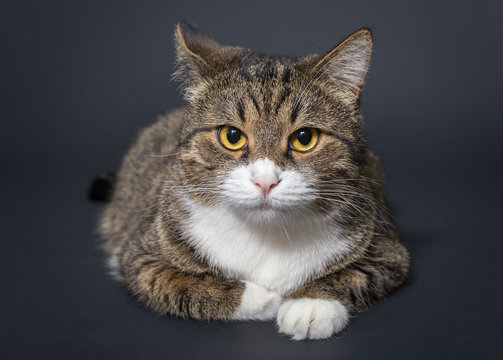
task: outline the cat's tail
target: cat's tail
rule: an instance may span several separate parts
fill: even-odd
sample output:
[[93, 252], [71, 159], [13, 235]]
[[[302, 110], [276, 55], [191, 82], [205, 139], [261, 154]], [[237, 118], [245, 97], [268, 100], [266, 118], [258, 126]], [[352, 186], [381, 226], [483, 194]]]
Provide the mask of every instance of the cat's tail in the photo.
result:
[[116, 173], [103, 173], [94, 179], [89, 189], [88, 194], [88, 199], [99, 202], [106, 202], [110, 201], [112, 196], [116, 181]]

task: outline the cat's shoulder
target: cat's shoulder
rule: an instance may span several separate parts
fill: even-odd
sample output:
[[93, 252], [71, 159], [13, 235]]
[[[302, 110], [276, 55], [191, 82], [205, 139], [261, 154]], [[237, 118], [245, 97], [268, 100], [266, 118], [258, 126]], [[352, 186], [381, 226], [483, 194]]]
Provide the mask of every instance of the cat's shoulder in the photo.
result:
[[183, 121], [185, 110], [184, 108], [177, 108], [167, 112], [164, 114], [159, 116], [157, 120], [153, 125], [154, 128], [159, 128], [165, 131], [173, 131], [177, 132], [179, 129]]
[[184, 108], [178, 108], [167, 112], [163, 115], [158, 116], [157, 120], [151, 124], [139, 130], [136, 139], [127, 156], [135, 158], [140, 157], [142, 162], [143, 161], [147, 160], [142, 156], [146, 154], [157, 155], [165, 155], [171, 153], [176, 148], [178, 141], [178, 137], [181, 125], [183, 121], [184, 113]]
[[180, 128], [182, 124], [185, 110], [182, 108], [177, 108], [172, 110], [168, 111], [164, 114], [157, 117], [157, 120], [148, 126], [143, 128], [139, 131], [138, 138], [141, 141], [142, 138], [156, 138], [161, 137], [166, 139], [166, 135], [172, 136], [177, 136]]

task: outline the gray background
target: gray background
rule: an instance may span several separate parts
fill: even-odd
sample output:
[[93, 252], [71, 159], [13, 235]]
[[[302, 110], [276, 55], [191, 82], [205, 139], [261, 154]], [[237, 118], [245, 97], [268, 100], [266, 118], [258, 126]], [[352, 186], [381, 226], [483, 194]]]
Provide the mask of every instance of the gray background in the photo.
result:
[[[142, 358], [337, 359], [385, 358], [390, 359], [502, 359], [501, 339], [503, 315], [501, 209], [503, 173], [501, 167], [502, 40], [500, 35], [502, 8], [497, 2], [361, 1], [252, 1], [242, 2], [194, 1], [27, 1], [1, 3], [1, 105], [0, 178], [1, 199], [0, 286], [0, 359]], [[388, 176], [388, 194], [403, 237], [412, 253], [413, 271], [406, 286], [356, 318], [344, 335], [325, 341], [293, 342], [277, 334], [273, 323], [208, 323], [160, 317], [146, 311], [107, 275], [95, 230], [102, 206], [85, 199], [90, 180], [101, 171], [115, 170], [138, 129], [151, 123], [159, 113], [183, 104], [175, 83], [169, 81], [173, 66], [172, 28], [179, 19], [187, 19], [223, 43], [246, 46], [266, 52], [298, 55], [327, 50], [359, 27], [369, 27], [374, 31], [375, 51], [362, 99], [371, 147], [382, 157]]]

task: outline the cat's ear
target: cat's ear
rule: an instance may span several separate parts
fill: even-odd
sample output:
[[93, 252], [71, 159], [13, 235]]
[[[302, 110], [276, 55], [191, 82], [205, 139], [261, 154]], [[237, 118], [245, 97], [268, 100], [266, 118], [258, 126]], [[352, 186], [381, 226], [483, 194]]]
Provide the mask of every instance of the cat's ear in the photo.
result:
[[190, 100], [200, 92], [208, 84], [208, 80], [220, 72], [230, 68], [236, 60], [240, 59], [244, 51], [242, 48], [222, 45], [199, 31], [194, 27], [186, 22], [182, 21], [176, 25], [175, 34], [176, 58], [177, 68], [173, 76], [177, 80], [183, 81], [186, 98]]
[[358, 99], [366, 76], [370, 61], [372, 49], [372, 36], [370, 30], [366, 29], [361, 29], [348, 37], [344, 41], [324, 55], [311, 59], [310, 69], [311, 75], [324, 81], [328, 81], [333, 90], [339, 92], [341, 91], [351, 99], [356, 100]]

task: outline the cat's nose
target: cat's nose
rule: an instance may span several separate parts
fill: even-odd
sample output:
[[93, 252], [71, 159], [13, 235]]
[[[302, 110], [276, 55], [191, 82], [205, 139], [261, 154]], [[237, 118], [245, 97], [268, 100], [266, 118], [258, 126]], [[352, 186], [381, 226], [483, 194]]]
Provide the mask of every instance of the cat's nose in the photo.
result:
[[254, 162], [249, 165], [250, 177], [251, 182], [260, 189], [262, 195], [265, 199], [274, 187], [276, 187], [280, 181], [281, 170], [270, 160], [266, 158], [264, 159], [260, 159]]
[[263, 174], [260, 176], [256, 176], [252, 179], [251, 180], [261, 191], [263, 197], [265, 198], [271, 191], [280, 181], [274, 174]]

